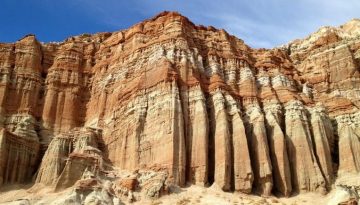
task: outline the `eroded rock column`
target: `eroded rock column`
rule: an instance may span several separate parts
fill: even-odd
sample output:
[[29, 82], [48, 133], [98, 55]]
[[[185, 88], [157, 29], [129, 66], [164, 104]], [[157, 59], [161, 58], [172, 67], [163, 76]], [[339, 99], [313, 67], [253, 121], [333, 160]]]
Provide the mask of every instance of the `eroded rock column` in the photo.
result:
[[185, 144], [184, 123], [184, 119], [181, 105], [181, 101], [178, 86], [174, 80], [171, 84], [171, 104], [172, 112], [170, 116], [171, 123], [172, 123], [171, 127], [173, 140], [173, 168], [173, 172], [172, 174], [174, 178], [175, 183], [181, 186], [185, 185], [186, 172], [185, 167], [186, 169], [186, 149]]
[[209, 125], [206, 104], [206, 100], [201, 90], [200, 85], [195, 87], [191, 88], [189, 95], [190, 106], [191, 124], [191, 129], [190, 133], [188, 137], [187, 148], [191, 150], [189, 160], [190, 158], [190, 170], [188, 170], [190, 177], [190, 181], [193, 183], [204, 185], [208, 182], [208, 149]]
[[324, 106], [319, 105], [311, 110], [311, 121], [313, 137], [315, 145], [316, 155], [319, 165], [324, 176], [326, 180], [328, 189], [332, 183], [334, 179], [333, 167], [330, 146], [328, 141], [334, 138], [333, 133], [333, 129], [330, 121], [327, 115]]
[[360, 113], [358, 112], [353, 114], [347, 114], [336, 117], [336, 120], [338, 124], [339, 146], [339, 164], [338, 175], [343, 176], [349, 173], [360, 173], [360, 130], [359, 126], [360, 118]]
[[1, 128], [0, 129], [0, 187], [4, 182], [4, 175], [6, 168], [7, 154], [6, 149], [5, 129]]
[[226, 105], [229, 117], [231, 129], [231, 134], [232, 154], [233, 170], [232, 168], [233, 182], [235, 191], [239, 191], [245, 193], [251, 193], [254, 176], [251, 165], [250, 152], [249, 154], [248, 142], [246, 136], [246, 132], [243, 121], [241, 117], [241, 112], [239, 107], [239, 103], [230, 95], [226, 95]]
[[247, 130], [247, 135], [250, 147], [250, 151], [252, 167], [254, 172], [254, 185], [253, 189], [257, 192], [263, 195], [270, 195], [272, 190], [273, 185], [272, 172], [272, 168], [266, 132], [264, 115], [263, 115], [259, 106], [255, 103], [252, 105], [249, 104], [246, 108], [246, 114], [248, 119]]
[[34, 119], [29, 116], [23, 116], [16, 126], [14, 132], [10, 132], [4, 129], [0, 129], [0, 184], [11, 184], [29, 182], [34, 173], [36, 169], [37, 159], [39, 153], [40, 145], [37, 135], [34, 129]]
[[317, 162], [313, 148], [312, 143], [308, 119], [305, 109], [303, 105], [300, 101], [291, 101], [285, 106], [286, 111], [286, 115], [285, 119], [286, 125], [286, 135], [288, 152], [291, 170], [292, 182], [293, 187], [294, 191], [300, 192], [309, 191], [318, 191], [322, 193], [326, 192], [325, 185], [326, 185], [325, 180], [321, 173], [321, 171]]
[[62, 172], [64, 167], [66, 163], [66, 159], [71, 152], [71, 140], [68, 136], [64, 135], [59, 135], [54, 138], [49, 145], [47, 150], [42, 160], [36, 179], [36, 183], [41, 183], [47, 185], [53, 185]]
[[225, 108], [225, 102], [224, 97], [220, 90], [218, 89], [211, 94], [211, 107], [212, 111], [211, 115], [211, 125], [213, 129], [211, 134], [213, 135], [214, 145], [214, 153], [215, 151], [214, 160], [214, 183], [218, 186], [223, 190], [226, 191], [230, 190], [231, 186], [231, 146], [229, 126], [227, 115]]
[[285, 196], [289, 196], [292, 190], [290, 166], [288, 158], [287, 148], [284, 134], [281, 128], [281, 121], [282, 109], [280, 104], [276, 103], [272, 104], [267, 104], [264, 108], [266, 115], [265, 114], [266, 120], [268, 137], [272, 163], [273, 167], [274, 189], [281, 194]]

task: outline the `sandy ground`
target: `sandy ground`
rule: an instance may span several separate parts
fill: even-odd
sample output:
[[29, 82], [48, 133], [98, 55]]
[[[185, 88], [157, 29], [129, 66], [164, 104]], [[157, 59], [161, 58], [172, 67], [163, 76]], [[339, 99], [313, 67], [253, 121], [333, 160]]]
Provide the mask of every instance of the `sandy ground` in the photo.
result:
[[[330, 194], [325, 196], [320, 194], [312, 193], [301, 194], [289, 198], [263, 197], [238, 193], [232, 193], [224, 192], [214, 187], [206, 188], [194, 185], [187, 188], [180, 189], [178, 193], [174, 193], [170, 195], [164, 196], [158, 199], [154, 200], [147, 199], [132, 203], [130, 204], [139, 205], [189, 205], [193, 204], [210, 205], [243, 205], [247, 204], [254, 205], [259, 205], [274, 204], [278, 205], [282, 204], [291, 205], [298, 205], [302, 204], [307, 205], [311, 205], [315, 204], [318, 205], [327, 204]], [[42, 187], [33, 187], [29, 186], [16, 186], [6, 187], [0, 190], [0, 204], [18, 205], [20, 199], [31, 202], [30, 204], [51, 204], [51, 201], [57, 200], [63, 195], [68, 193], [72, 189], [65, 190], [59, 193], [52, 193], [49, 189]], [[123, 202], [124, 204], [128, 204], [127, 202]]]
[[18, 202], [23, 201], [29, 201], [31, 205], [32, 204], [40, 204], [45, 205], [52, 204], [49, 202], [54, 201], [63, 195], [68, 193], [71, 189], [71, 188], [63, 191], [55, 193], [50, 189], [46, 187], [38, 186], [33, 186], [33, 184], [32, 184], [24, 186], [23, 184], [22, 186], [18, 185], [7, 186], [0, 189], [0, 204], [3, 205], [21, 205], [23, 204]]
[[242, 205], [249, 204], [254, 205], [279, 204], [277, 205], [284, 204], [294, 205], [301, 204], [308, 205], [318, 204], [316, 205], [326, 204], [329, 198], [321, 194], [311, 193], [303, 194], [288, 198], [264, 197], [257, 196], [253, 195], [249, 195], [238, 193], [232, 193], [224, 192], [213, 187], [207, 188], [200, 187], [195, 185], [188, 188], [184, 189], [179, 193], [172, 194], [153, 201], [146, 201], [135, 203], [136, 205], [145, 204], [158, 205], [162, 204], [167, 205], [167, 204], [186, 205], [194, 204], [211, 205]]

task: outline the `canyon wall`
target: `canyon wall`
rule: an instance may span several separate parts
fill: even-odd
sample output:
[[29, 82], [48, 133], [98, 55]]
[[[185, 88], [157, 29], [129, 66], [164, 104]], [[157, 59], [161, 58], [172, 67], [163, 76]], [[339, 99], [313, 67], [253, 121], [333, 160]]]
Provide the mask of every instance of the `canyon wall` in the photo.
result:
[[360, 20], [354, 20], [338, 28], [325, 27], [305, 39], [297, 40], [278, 48], [270, 49], [252, 49], [242, 41], [222, 30], [195, 25], [185, 17], [173, 12], [164, 12], [153, 18], [137, 24], [126, 30], [110, 33], [87, 34], [71, 37], [60, 43], [41, 43], [31, 34], [14, 43], [0, 43], [0, 185], [30, 182], [52, 186], [59, 190], [73, 185], [86, 173], [90, 172], [95, 175], [108, 174], [114, 170], [149, 170], [167, 172], [167, 182], [181, 186], [191, 183], [205, 186], [216, 185], [225, 191], [236, 191], [265, 195], [276, 194], [287, 196], [293, 193], [315, 191], [326, 193], [338, 177], [360, 173], [360, 114], [359, 110], [360, 102]]

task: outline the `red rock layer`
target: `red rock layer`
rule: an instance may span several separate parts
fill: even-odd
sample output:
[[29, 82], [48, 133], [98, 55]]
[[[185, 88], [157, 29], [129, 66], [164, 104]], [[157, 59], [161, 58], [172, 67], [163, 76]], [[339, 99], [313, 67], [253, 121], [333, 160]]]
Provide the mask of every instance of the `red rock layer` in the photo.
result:
[[[295, 41], [284, 47], [270, 50], [250, 48], [242, 41], [222, 30], [195, 25], [186, 18], [174, 12], [164, 12], [153, 18], [140, 23], [124, 31], [75, 36], [60, 43], [40, 44], [32, 34], [12, 44], [0, 44], [0, 124], [3, 130], [20, 137], [30, 135], [47, 150], [39, 169], [36, 181], [61, 188], [68, 187], [81, 177], [70, 174], [79, 169], [89, 169], [97, 158], [75, 152], [71, 144], [80, 136], [89, 136], [75, 130], [79, 127], [90, 127], [101, 131], [96, 136], [96, 146], [101, 152], [101, 157], [114, 168], [132, 170], [144, 169], [165, 170], [169, 173], [169, 181], [181, 186], [188, 182], [206, 185], [215, 184], [225, 190], [234, 190], [246, 193], [255, 192], [265, 195], [277, 193], [287, 196], [294, 192], [307, 191], [325, 191], [333, 183], [336, 173], [360, 172], [358, 130], [356, 126], [359, 122], [357, 117], [359, 97], [359, 43], [353, 30], [356, 25], [333, 29], [328, 28], [312, 35], [307, 39]], [[0, 183], [12, 183], [5, 173], [13, 169], [5, 164], [12, 149], [3, 148], [9, 143], [2, 141], [0, 163]], [[28, 133], [16, 131], [20, 121], [27, 116], [32, 116], [36, 121]], [[19, 182], [34, 172], [18, 175]]]

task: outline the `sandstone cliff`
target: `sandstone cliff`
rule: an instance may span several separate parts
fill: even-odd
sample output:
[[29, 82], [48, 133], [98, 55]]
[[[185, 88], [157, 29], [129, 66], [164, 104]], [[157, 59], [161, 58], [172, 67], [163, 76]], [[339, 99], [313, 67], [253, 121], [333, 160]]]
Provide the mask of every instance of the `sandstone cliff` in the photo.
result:
[[[59, 190], [72, 186], [90, 174], [96, 177], [108, 177], [118, 170], [153, 172], [164, 173], [158, 178], [148, 177], [148, 179], [162, 182], [148, 195], [153, 196], [166, 192], [166, 187], [173, 185], [199, 184], [205, 186], [217, 186], [226, 191], [235, 191], [265, 195], [275, 194], [289, 196], [293, 193], [315, 191], [323, 193], [329, 191], [337, 178], [349, 174], [359, 175], [360, 169], [360, 20], [354, 20], [338, 28], [326, 27], [302, 40], [297, 40], [279, 48], [269, 49], [252, 49], [242, 41], [222, 30], [195, 25], [185, 17], [173, 12], [165, 12], [125, 30], [111, 33], [87, 34], [71, 37], [60, 43], [41, 43], [31, 34], [14, 43], [0, 43], [0, 185], [29, 182], [34, 178], [36, 184], [43, 184]], [[153, 176], [139, 173], [131, 180], [126, 182], [127, 186], [140, 176]], [[145, 180], [140, 186], [143, 190], [150, 186]], [[120, 180], [116, 175], [109, 179]], [[132, 184], [128, 190], [135, 191]]]

